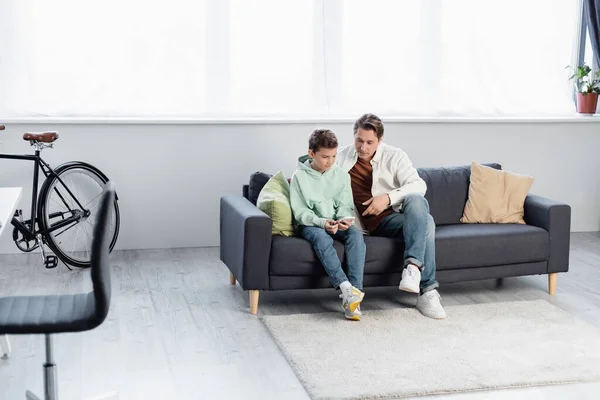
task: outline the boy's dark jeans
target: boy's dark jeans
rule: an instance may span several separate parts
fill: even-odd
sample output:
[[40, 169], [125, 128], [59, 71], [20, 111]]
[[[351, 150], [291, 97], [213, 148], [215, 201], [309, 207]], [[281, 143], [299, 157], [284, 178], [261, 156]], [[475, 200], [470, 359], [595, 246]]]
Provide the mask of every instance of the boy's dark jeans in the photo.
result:
[[[300, 226], [300, 236], [310, 241], [319, 259], [324, 267], [330, 278], [332, 285], [337, 289], [341, 283], [347, 280], [356, 288], [362, 289], [366, 248], [363, 235], [356, 227], [352, 226], [348, 229], [344, 231], [338, 230], [335, 235], [329, 234], [324, 228], [309, 226]], [[348, 265], [348, 275], [345, 274], [342, 268], [340, 260], [333, 245], [334, 243], [334, 238], [343, 242], [345, 246], [346, 257]]]

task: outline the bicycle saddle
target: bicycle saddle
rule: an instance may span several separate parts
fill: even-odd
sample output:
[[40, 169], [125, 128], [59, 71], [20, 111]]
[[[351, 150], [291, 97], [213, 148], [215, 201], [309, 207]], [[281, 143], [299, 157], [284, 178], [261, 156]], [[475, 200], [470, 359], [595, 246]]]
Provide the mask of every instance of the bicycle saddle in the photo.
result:
[[41, 133], [26, 133], [23, 135], [23, 139], [32, 142], [36, 142], [51, 143], [58, 139], [58, 137], [59, 137], [57, 132], [43, 132]]

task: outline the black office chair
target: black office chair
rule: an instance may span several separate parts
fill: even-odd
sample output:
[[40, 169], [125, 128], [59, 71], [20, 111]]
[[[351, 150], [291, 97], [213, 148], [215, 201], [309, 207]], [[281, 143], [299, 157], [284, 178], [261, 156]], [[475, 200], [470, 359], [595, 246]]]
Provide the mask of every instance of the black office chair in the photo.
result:
[[[111, 292], [109, 255], [109, 242], [107, 226], [110, 220], [111, 205], [115, 202], [115, 192], [113, 183], [109, 182], [100, 200], [92, 241], [91, 262], [91, 276], [93, 287], [91, 292], [84, 294], [41, 296], [17, 296], [0, 298], [0, 334], [45, 334], [46, 360], [44, 367], [44, 380], [45, 400], [58, 400], [56, 366], [53, 359], [52, 334], [92, 330], [102, 324], [109, 311]], [[28, 390], [25, 395], [28, 400], [41, 400]], [[119, 394], [113, 393], [109, 397], [114, 398]]]

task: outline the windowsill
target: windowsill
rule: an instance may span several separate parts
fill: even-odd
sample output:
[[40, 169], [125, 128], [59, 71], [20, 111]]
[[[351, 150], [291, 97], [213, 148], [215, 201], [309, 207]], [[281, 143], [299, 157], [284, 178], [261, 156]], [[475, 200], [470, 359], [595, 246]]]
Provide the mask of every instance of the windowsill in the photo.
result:
[[[233, 117], [216, 117], [196, 118], [174, 117], [159, 118], [145, 117], [33, 117], [11, 118], [0, 118], [0, 123], [5, 124], [97, 124], [169, 125], [227, 125], [250, 124], [279, 124], [354, 123], [357, 117], [287, 116], [243, 116]], [[554, 122], [561, 123], [579, 123], [600, 122], [600, 114], [588, 115], [574, 113], [570, 114], [551, 116], [547, 115], [491, 116], [391, 116], [379, 115], [385, 123], [550, 123]]]

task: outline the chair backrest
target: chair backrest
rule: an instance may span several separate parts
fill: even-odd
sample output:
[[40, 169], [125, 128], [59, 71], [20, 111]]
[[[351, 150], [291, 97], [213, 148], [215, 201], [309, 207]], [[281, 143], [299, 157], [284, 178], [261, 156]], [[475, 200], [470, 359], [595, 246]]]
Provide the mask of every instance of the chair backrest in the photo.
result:
[[93, 285], [93, 290], [96, 307], [96, 317], [103, 321], [106, 317], [109, 311], [111, 296], [111, 282], [110, 275], [109, 248], [111, 240], [109, 226], [114, 209], [115, 193], [114, 185], [109, 181], [105, 187], [105, 190], [100, 200], [93, 234], [91, 250], [91, 277]]

